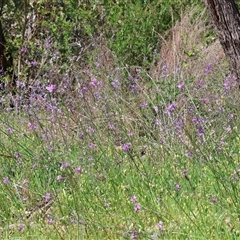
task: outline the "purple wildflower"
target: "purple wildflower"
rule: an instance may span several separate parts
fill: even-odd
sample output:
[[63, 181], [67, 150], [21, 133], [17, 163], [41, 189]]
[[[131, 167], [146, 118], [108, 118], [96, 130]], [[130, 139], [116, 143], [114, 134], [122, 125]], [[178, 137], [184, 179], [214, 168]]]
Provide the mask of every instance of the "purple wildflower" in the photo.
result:
[[164, 229], [164, 225], [162, 221], [159, 221], [157, 225], [157, 226], [162, 232]]
[[200, 137], [204, 135], [204, 128], [201, 126], [199, 126], [197, 130], [198, 130], [198, 136]]
[[29, 182], [28, 179], [24, 179], [22, 184], [24, 185], [28, 185]]
[[176, 184], [175, 187], [176, 190], [179, 191], [181, 190], [181, 186], [178, 184]]
[[97, 145], [95, 143], [91, 143], [89, 146], [90, 149], [92, 149], [96, 147]]
[[60, 175], [57, 176], [57, 181], [60, 182], [63, 180], [63, 177]]
[[8, 177], [4, 177], [2, 181], [4, 185], [5, 184], [8, 184], [9, 180], [9, 178]]
[[46, 193], [43, 197], [46, 202], [48, 202], [51, 198], [51, 194], [50, 193]]
[[79, 137], [83, 137], [84, 136], [84, 132], [83, 131], [79, 131], [78, 133]]
[[158, 106], [153, 106], [153, 108], [156, 114], [157, 112], [158, 114]]
[[135, 204], [134, 207], [134, 211], [137, 212], [137, 211], [141, 210], [141, 208], [140, 204]]
[[68, 162], [62, 162], [61, 165], [62, 168], [65, 168], [70, 167], [71, 164]]
[[178, 88], [181, 90], [182, 90], [186, 87], [185, 86], [184, 82], [182, 82], [178, 84]]
[[89, 126], [87, 130], [90, 134], [91, 133], [95, 132], [95, 129]]
[[217, 202], [217, 198], [213, 197], [211, 200], [211, 203], [214, 204]]
[[97, 79], [95, 78], [91, 78], [91, 80], [89, 84], [90, 84], [90, 86], [95, 87], [99, 87], [103, 84], [102, 83], [101, 81], [97, 81]]
[[146, 102], [144, 102], [140, 104], [140, 108], [144, 108], [149, 104]]
[[9, 134], [13, 134], [14, 133], [13, 129], [9, 127], [8, 129], [7, 127], [7, 131]]
[[21, 53], [26, 53], [27, 51], [26, 47], [23, 46], [20, 50]]
[[113, 87], [113, 88], [118, 89], [120, 87], [120, 83], [119, 83], [118, 79], [116, 79], [111, 83]]
[[126, 143], [121, 145], [121, 149], [124, 151], [128, 151], [130, 149], [131, 145], [131, 143]]
[[229, 126], [228, 125], [226, 129], [228, 133], [229, 132], [232, 130], [230, 125]]
[[207, 64], [205, 71], [206, 75], [207, 74], [211, 73], [212, 69], [212, 64]]
[[31, 130], [35, 130], [37, 128], [35, 124], [31, 122], [29, 122], [28, 125], [28, 129]]
[[46, 90], [50, 93], [51, 93], [56, 89], [56, 85], [55, 84], [51, 84], [48, 86], [46, 86]]
[[174, 111], [176, 109], [177, 105], [173, 103], [168, 105], [166, 113], [170, 116]]
[[22, 156], [23, 155], [18, 152], [16, 152], [15, 155], [14, 155], [16, 159], [20, 159]]
[[82, 173], [84, 171], [79, 167], [77, 167], [73, 170], [77, 173]]
[[24, 225], [19, 225], [17, 229], [19, 232], [22, 232], [24, 228]]
[[225, 90], [230, 90], [230, 80], [228, 79], [226, 79], [224, 83]]
[[135, 203], [136, 201], [137, 203], [137, 197], [135, 195], [131, 197], [131, 201]]
[[38, 64], [39, 63], [35, 60], [31, 62], [31, 66], [36, 67]]
[[45, 45], [46, 49], [49, 49], [51, 46], [51, 44], [48, 40]]
[[198, 86], [201, 87], [203, 84], [203, 80], [201, 80], [198, 82]]
[[164, 72], [167, 72], [168, 68], [165, 64], [162, 68], [163, 73]]
[[47, 222], [49, 225], [53, 225], [54, 224], [54, 220], [52, 219], [48, 219]]

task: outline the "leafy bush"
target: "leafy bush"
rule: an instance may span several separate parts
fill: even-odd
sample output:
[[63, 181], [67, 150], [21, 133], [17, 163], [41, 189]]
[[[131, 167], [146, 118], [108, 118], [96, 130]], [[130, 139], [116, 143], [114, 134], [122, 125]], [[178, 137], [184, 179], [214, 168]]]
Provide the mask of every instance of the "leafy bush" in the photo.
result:
[[109, 47], [123, 63], [130, 65], [138, 65], [142, 66], [151, 62], [154, 51], [159, 49], [161, 44], [159, 34], [164, 34], [165, 31], [171, 28], [176, 20], [180, 19], [182, 12], [193, 4], [200, 3], [200, 1], [181, 1], [177, 0], [171, 1], [166, 0], [160, 1], [137, 0], [109, 1], [104, 0], [74, 1], [63, 1], [55, 0], [50, 2], [45, 0], [38, 0], [29, 5], [26, 2], [10, 1], [8, 5], [5, 5], [2, 18], [3, 18], [7, 36], [10, 43], [16, 54], [18, 49], [27, 42], [38, 42], [48, 38], [58, 46], [56, 46], [64, 58], [72, 54], [81, 53], [80, 57], [81, 61], [86, 61], [86, 52], [94, 48], [94, 43], [100, 41]]

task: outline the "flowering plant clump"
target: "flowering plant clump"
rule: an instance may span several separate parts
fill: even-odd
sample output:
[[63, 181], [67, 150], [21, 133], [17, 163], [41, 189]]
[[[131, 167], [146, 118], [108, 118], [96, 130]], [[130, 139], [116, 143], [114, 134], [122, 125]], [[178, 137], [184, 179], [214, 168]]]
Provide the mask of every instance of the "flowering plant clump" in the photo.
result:
[[[13, 67], [7, 70], [0, 65], [0, 192], [1, 206], [0, 233], [1, 239], [26, 239], [30, 237], [54, 239], [177, 239], [186, 237], [190, 239], [239, 239], [239, 220], [240, 164], [239, 160], [240, 128], [238, 117], [240, 110], [238, 83], [235, 77], [228, 70], [221, 53], [216, 57], [216, 44], [212, 31], [207, 28], [208, 22], [199, 5], [194, 10], [191, 6], [201, 1], [140, 1], [91, 1], [58, 1], [37, 0], [31, 1], [3, 1], [0, 25], [6, 41], [5, 52], [12, 52]], [[164, 29], [173, 24], [176, 12], [182, 19], [170, 32], [172, 36], [164, 38]], [[189, 11], [184, 15], [184, 6], [188, 6]], [[214, 45], [214, 55], [211, 49]]]

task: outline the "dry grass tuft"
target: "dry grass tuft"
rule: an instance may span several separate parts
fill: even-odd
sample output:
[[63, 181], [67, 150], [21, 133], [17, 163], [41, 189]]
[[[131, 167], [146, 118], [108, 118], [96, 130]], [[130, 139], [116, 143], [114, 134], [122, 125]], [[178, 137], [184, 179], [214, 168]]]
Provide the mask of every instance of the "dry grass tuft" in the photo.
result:
[[162, 70], [163, 66], [167, 66], [170, 72], [173, 72], [180, 67], [183, 71], [184, 69], [185, 77], [195, 76], [199, 80], [205, 72], [206, 64], [211, 63], [212, 69], [225, 67], [227, 66], [225, 56], [222, 48], [218, 40], [214, 37], [213, 28], [206, 16], [205, 8], [201, 13], [197, 7], [190, 12], [182, 17], [181, 21], [177, 22], [168, 34], [168, 40], [164, 37], [160, 36], [160, 39], [163, 43], [160, 52], [160, 57], [156, 65], [151, 69], [150, 76], [159, 76]]

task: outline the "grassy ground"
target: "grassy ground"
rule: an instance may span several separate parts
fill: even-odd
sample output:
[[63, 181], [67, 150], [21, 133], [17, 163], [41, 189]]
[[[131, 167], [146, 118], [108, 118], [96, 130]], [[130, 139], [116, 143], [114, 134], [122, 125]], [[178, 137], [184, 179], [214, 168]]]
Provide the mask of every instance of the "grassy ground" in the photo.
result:
[[240, 235], [239, 176], [240, 172], [239, 151], [239, 100], [236, 80], [224, 71], [206, 63], [206, 68], [202, 73], [202, 78], [198, 79], [194, 76], [185, 78], [183, 69], [173, 72], [164, 67], [159, 75], [153, 78], [143, 69], [137, 69], [134, 75], [125, 68], [117, 68], [107, 71], [100, 66], [93, 66], [87, 78], [79, 78], [75, 88], [70, 90], [71, 76], [67, 76], [65, 86], [45, 85], [42, 89], [42, 95], [33, 95], [31, 104], [26, 105], [19, 111], [2, 111], [0, 119], [0, 176], [1, 180], [0, 201], [0, 231], [1, 239], [183, 239], [239, 239]]
[[[205, 11], [197, 14], [193, 11], [172, 29], [172, 37], [164, 42], [161, 53], [156, 52], [153, 64], [147, 69], [123, 66], [112, 52], [102, 43], [94, 43], [95, 51], [91, 58], [93, 63], [83, 67], [74, 57], [61, 67], [55, 44], [40, 48], [42, 58], [34, 68], [35, 73], [27, 87], [24, 70], [17, 84], [17, 95], [4, 94], [0, 99], [0, 239], [175, 239], [240, 239], [239, 187], [240, 167], [239, 93], [237, 81], [228, 71], [220, 49], [206, 20]], [[9, 102], [15, 103], [14, 109], [9, 109]]]

